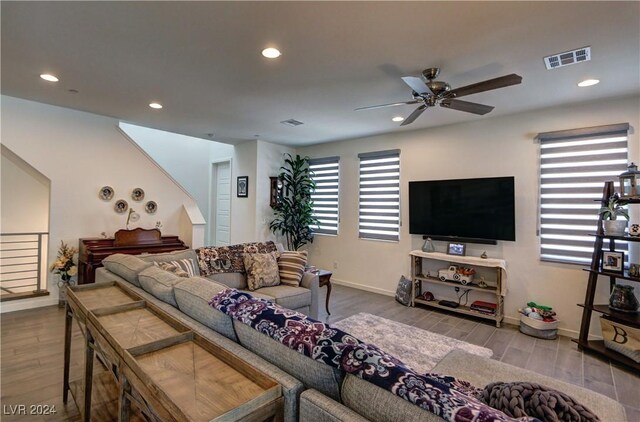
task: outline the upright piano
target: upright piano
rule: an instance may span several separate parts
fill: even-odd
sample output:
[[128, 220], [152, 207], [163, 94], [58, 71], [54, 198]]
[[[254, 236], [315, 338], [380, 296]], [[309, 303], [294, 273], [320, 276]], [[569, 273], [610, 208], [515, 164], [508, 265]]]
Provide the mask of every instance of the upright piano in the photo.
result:
[[78, 277], [78, 284], [87, 284], [95, 282], [95, 269], [102, 267], [102, 260], [110, 255], [118, 253], [136, 255], [146, 253], [160, 253], [188, 249], [187, 245], [176, 236], [161, 236], [160, 231], [156, 229], [147, 230], [138, 228], [133, 230], [120, 230], [116, 232], [114, 238], [79, 238]]

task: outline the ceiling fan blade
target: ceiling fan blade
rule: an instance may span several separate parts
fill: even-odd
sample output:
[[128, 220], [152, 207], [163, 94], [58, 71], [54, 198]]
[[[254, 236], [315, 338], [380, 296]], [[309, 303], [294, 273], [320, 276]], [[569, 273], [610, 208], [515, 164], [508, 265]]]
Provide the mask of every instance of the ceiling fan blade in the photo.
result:
[[492, 111], [495, 107], [486, 105], [475, 103], [454, 99], [446, 99], [441, 102], [441, 107], [467, 112], [479, 115], [483, 115], [488, 113]]
[[416, 109], [402, 122], [400, 126], [405, 126], [410, 124], [413, 122], [426, 110], [427, 106], [423, 104]]
[[422, 79], [418, 77], [407, 76], [401, 78], [412, 90], [418, 94], [429, 95], [433, 95], [432, 91], [429, 88]]
[[449, 98], [456, 98], [477, 93], [501, 88], [513, 85], [521, 84], [522, 77], [516, 74], [511, 74], [500, 77], [454, 89], [448, 92], [446, 96]]
[[355, 111], [374, 109], [380, 108], [397, 106], [410, 104], [414, 104], [418, 103], [417, 99], [412, 101], [404, 102], [399, 102], [386, 104], [363, 107], [357, 108], [356, 107]]

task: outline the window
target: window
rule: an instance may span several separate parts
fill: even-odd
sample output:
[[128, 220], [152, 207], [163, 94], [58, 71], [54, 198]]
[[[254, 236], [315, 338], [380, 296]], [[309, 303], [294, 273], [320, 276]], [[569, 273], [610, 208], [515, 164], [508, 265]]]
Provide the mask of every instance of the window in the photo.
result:
[[359, 191], [359, 238], [399, 241], [400, 224], [400, 150], [383, 151], [359, 154], [360, 162]]
[[[590, 235], [596, 232], [600, 205], [605, 181], [618, 181], [618, 175], [627, 169], [627, 141], [628, 123], [539, 134], [540, 148], [540, 255], [542, 260], [568, 263], [585, 264], [590, 263], [593, 252], [594, 237]], [[616, 242], [620, 250], [626, 250], [627, 246], [625, 242]]]
[[312, 228], [316, 234], [337, 235], [339, 222], [339, 157], [326, 157], [328, 158], [310, 159], [310, 169], [312, 173], [312, 178], [316, 185], [316, 188], [312, 195], [313, 205], [313, 216], [319, 220], [319, 225]]

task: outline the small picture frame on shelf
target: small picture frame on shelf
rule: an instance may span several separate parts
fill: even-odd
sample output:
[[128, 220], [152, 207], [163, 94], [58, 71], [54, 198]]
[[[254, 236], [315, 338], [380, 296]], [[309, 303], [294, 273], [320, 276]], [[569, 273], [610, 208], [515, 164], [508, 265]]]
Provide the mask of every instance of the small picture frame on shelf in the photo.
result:
[[628, 273], [629, 277], [634, 278], [640, 278], [640, 264], [633, 263], [629, 265], [629, 271]]
[[447, 255], [465, 256], [466, 252], [466, 244], [463, 243], [449, 242], [447, 248]]
[[602, 271], [619, 273], [623, 273], [624, 265], [624, 253], [615, 251], [604, 251], [602, 255], [602, 259], [601, 266]]

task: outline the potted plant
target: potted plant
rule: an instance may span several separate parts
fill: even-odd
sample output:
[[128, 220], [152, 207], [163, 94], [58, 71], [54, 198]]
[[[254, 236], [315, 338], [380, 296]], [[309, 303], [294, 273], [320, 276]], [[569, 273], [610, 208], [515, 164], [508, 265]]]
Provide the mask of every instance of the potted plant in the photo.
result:
[[[612, 236], [624, 236], [629, 216], [627, 210], [623, 208], [624, 204], [620, 199], [618, 195], [614, 193], [608, 200], [605, 206], [600, 208], [600, 213], [603, 219], [604, 234]], [[616, 218], [619, 216], [623, 216], [626, 220]]]
[[315, 189], [315, 184], [311, 176], [309, 165], [310, 158], [298, 155], [294, 157], [289, 154], [285, 154], [285, 165], [280, 168], [281, 172], [278, 177], [282, 184], [282, 194], [279, 201], [274, 209], [275, 219], [269, 223], [270, 230], [275, 234], [279, 234], [285, 237], [288, 250], [297, 250], [304, 245], [313, 241], [313, 231], [311, 227], [317, 225], [318, 221], [313, 215], [313, 203], [311, 195]]
[[51, 265], [50, 270], [53, 273], [59, 276], [58, 286], [59, 290], [59, 307], [64, 307], [66, 303], [66, 290], [68, 286], [74, 284], [72, 277], [77, 274], [77, 267], [74, 261], [74, 255], [78, 252], [76, 248], [69, 246], [62, 240], [59, 248], [56, 261]]

